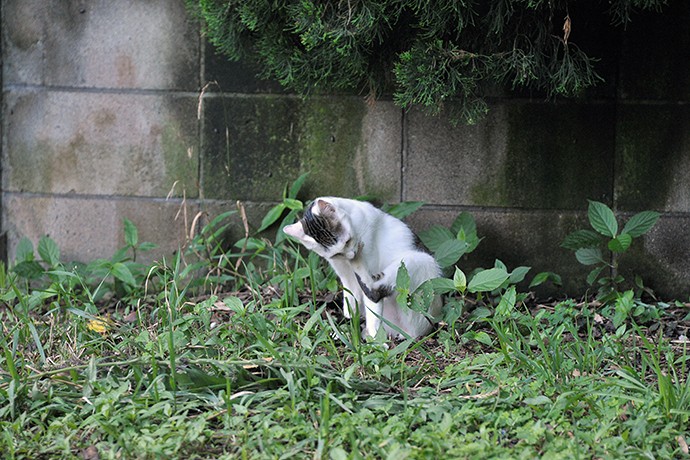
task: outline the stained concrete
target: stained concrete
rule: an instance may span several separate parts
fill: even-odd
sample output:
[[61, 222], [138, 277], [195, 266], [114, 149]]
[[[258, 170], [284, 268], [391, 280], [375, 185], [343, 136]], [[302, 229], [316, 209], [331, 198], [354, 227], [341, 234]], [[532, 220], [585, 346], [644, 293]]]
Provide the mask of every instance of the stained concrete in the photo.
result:
[[305, 101], [294, 97], [268, 95], [245, 97], [230, 97], [220, 95], [205, 97], [203, 102], [204, 124], [201, 170], [203, 198], [212, 199], [239, 199], [253, 201], [273, 201], [282, 197], [285, 186], [293, 181], [303, 172], [311, 172], [304, 190], [305, 196], [324, 195], [354, 196], [372, 193], [385, 200], [398, 200], [400, 187], [401, 112], [390, 103], [380, 102], [370, 108], [361, 98], [345, 97], [315, 97]]
[[38, 196], [10, 193], [4, 196], [2, 215], [9, 242], [8, 252], [11, 259], [14, 255], [17, 245], [21, 238], [26, 237], [36, 244], [42, 235], [50, 236], [59, 245], [62, 262], [77, 261], [88, 262], [100, 258], [110, 258], [116, 250], [125, 246], [123, 218], [131, 220], [138, 229], [139, 242], [149, 241], [159, 245], [155, 251], [139, 254], [141, 262], [150, 262], [172, 254], [185, 244], [191, 219], [185, 225], [184, 214], [185, 205], [188, 216], [194, 216], [198, 210], [197, 204], [183, 203], [180, 199], [170, 200], [160, 199], [152, 200], [113, 198], [104, 197], [95, 199], [81, 196]]
[[197, 175], [198, 157], [196, 122], [196, 98], [170, 95], [147, 95], [120, 93], [92, 93], [61, 91], [13, 91], [5, 96], [6, 112], [3, 118], [6, 128], [5, 147], [3, 151], [3, 189], [7, 191], [58, 194], [130, 195], [139, 196], [164, 197], [174, 188], [174, 195], [182, 195], [182, 189], [191, 197], [198, 195]]
[[3, 31], [5, 60], [3, 66], [4, 84], [26, 84], [65, 87], [77, 87], [196, 90], [199, 85], [198, 63], [200, 56], [199, 24], [186, 13], [183, 1], [155, 0], [149, 1], [127, 0], [115, 2], [104, 0], [85, 1], [35, 0], [3, 0]]

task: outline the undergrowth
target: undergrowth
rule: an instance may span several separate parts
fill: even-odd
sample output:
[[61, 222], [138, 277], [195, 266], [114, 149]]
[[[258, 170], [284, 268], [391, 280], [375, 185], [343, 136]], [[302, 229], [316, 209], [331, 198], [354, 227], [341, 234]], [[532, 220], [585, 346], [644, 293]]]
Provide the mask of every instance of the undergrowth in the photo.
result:
[[[303, 253], [279, 232], [273, 241], [248, 233], [233, 245], [225, 245], [224, 234], [232, 219], [244, 220], [242, 207], [209, 221], [182, 250], [168, 260], [142, 265], [137, 259], [153, 245], [139, 242], [135, 225], [125, 220], [125, 245], [112, 258], [85, 265], [62, 262], [57, 245], [47, 237], [38, 242], [36, 254], [30, 241], [22, 242], [12, 267], [0, 270], [0, 348], [0, 447], [5, 458], [332, 458], [681, 458], [687, 455], [689, 398], [687, 338], [664, 333], [663, 319], [672, 318], [686, 328], [688, 305], [681, 302], [645, 304], [629, 290], [608, 304], [571, 299], [539, 305], [521, 288], [529, 267], [508, 268], [498, 260], [493, 268], [469, 274], [456, 269], [453, 278], [434, 284], [433, 289], [447, 293], [444, 316], [434, 334], [422, 340], [384, 343], [362, 340], [358, 319], [346, 320], [339, 315], [337, 278], [316, 255]], [[450, 234], [434, 229], [447, 259], [477, 246], [476, 229], [465, 215]], [[261, 229], [292, 222], [302, 208], [297, 181], [264, 220]], [[387, 210], [399, 216], [415, 211], [419, 204], [402, 204]], [[534, 276], [532, 284], [559, 279], [551, 272]], [[407, 291], [411, 307], [424, 300]]]

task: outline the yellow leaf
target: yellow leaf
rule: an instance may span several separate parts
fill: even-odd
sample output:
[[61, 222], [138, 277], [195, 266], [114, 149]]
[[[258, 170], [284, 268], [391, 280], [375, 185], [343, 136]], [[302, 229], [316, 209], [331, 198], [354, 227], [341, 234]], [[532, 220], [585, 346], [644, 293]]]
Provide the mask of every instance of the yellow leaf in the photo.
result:
[[104, 334], [109, 328], [109, 324], [107, 318], [97, 317], [87, 322], [87, 328], [98, 333]]

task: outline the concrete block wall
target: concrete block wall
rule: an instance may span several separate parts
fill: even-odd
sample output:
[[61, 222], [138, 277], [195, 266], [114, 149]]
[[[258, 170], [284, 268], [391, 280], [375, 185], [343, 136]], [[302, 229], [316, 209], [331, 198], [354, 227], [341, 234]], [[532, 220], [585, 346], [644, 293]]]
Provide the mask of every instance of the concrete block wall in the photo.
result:
[[369, 105], [359, 96], [316, 96], [305, 99], [283, 92], [275, 82], [257, 81], [250, 65], [226, 62], [202, 39], [199, 25], [186, 13], [182, 0], [119, 1], [0, 0], [2, 23], [2, 230], [7, 238], [9, 258], [21, 236], [36, 240], [47, 233], [58, 242], [65, 260], [90, 260], [111, 255], [123, 242], [122, 218], [127, 217], [138, 226], [141, 238], [161, 245], [152, 258], [171, 253], [185, 242], [192, 216], [203, 210], [209, 217], [244, 201], [254, 228], [287, 184], [306, 171], [312, 171], [301, 198], [308, 199], [318, 195], [374, 196], [381, 202], [420, 200], [428, 204], [408, 220], [415, 230], [450, 222], [463, 209], [474, 213], [483, 241], [477, 251], [461, 263], [467, 270], [492, 264], [498, 257], [510, 266], [532, 265], [534, 274], [545, 269], [562, 274], [571, 293], [583, 292], [586, 271], [559, 245], [566, 233], [586, 225], [587, 199], [605, 201], [624, 218], [646, 208], [664, 212], [658, 226], [623, 260], [664, 296], [689, 296], [690, 285], [690, 155], [690, 43], [690, 7], [675, 0], [663, 14], [641, 17], [624, 31], [610, 29], [605, 37], [584, 33], [577, 37], [601, 56], [605, 83], [575, 100], [548, 102], [540, 95], [513, 93], [491, 99], [489, 116], [474, 126], [454, 125], [444, 118], [430, 117], [417, 110], [404, 112], [385, 99]]

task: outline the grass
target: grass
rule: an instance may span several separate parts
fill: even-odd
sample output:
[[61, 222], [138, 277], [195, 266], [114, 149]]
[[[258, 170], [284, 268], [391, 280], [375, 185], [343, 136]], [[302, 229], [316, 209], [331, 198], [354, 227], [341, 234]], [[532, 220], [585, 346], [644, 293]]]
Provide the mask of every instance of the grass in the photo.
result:
[[382, 343], [361, 341], [357, 321], [345, 321], [337, 311], [337, 279], [314, 254], [306, 256], [288, 241], [273, 243], [248, 237], [231, 249], [221, 247], [222, 218], [208, 226], [174, 259], [147, 266], [138, 265], [133, 255], [152, 246], [137, 241], [135, 228], [126, 227], [127, 245], [111, 259], [82, 266], [64, 266], [49, 239], [41, 241], [37, 259], [26, 243], [12, 270], [0, 270], [0, 348], [0, 449], [8, 459], [63, 458], [190, 458], [335, 458], [686, 458], [690, 396], [687, 343], [662, 333], [664, 321], [674, 321], [687, 331], [687, 304], [641, 304], [649, 320], [636, 316], [614, 322], [615, 309], [569, 299], [545, 305], [518, 303], [513, 310], [494, 316], [492, 303], [458, 295], [446, 305], [446, 322], [431, 336], [419, 342]]

